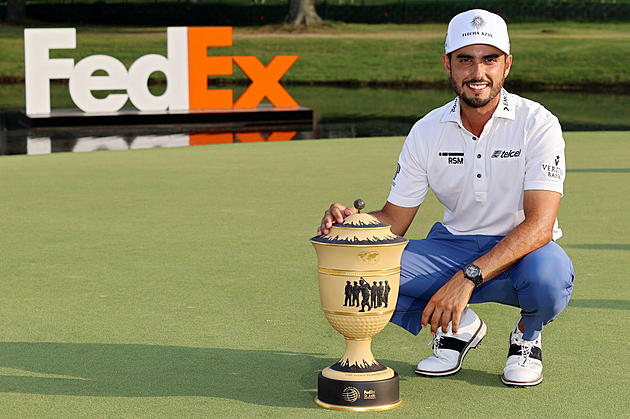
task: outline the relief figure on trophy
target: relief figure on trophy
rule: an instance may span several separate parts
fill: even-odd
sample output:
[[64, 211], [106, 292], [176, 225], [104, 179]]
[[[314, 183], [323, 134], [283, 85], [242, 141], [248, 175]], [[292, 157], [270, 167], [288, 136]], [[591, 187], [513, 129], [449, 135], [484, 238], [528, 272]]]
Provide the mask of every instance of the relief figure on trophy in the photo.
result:
[[387, 280], [385, 280], [384, 283], [383, 300], [385, 308], [386, 307], [388, 307], [388, 304], [389, 294], [391, 290], [391, 288]]
[[[372, 286], [362, 277], [361, 277], [358, 284], [355, 280], [353, 285], [351, 281], [347, 281], [344, 290], [344, 302], [343, 306], [357, 307], [361, 307], [360, 312], [365, 312], [366, 306], [369, 312], [373, 308], [388, 307], [388, 301], [391, 288], [388, 281], [373, 281]], [[361, 294], [362, 298], [361, 304], [359, 304], [359, 294]]]
[[379, 281], [378, 287], [377, 290], [377, 307], [382, 307], [380, 306], [384, 305], [384, 290], [383, 281]]
[[359, 280], [361, 295], [362, 295], [361, 310], [358, 311], [361, 312], [365, 312], [365, 307], [367, 306], [369, 312], [371, 310], [370, 299], [370, 287], [368, 283], [361, 277], [360, 282]]
[[351, 306], [354, 306], [359, 307], [359, 303], [360, 287], [356, 280], [355, 282], [354, 280], [352, 291], [352, 302]]
[[378, 285], [376, 281], [373, 281], [373, 285], [372, 285], [370, 290], [371, 294], [371, 300], [370, 300], [372, 308], [374, 308], [378, 307]]
[[345, 298], [343, 306], [348, 306], [348, 305], [352, 306], [354, 304], [351, 304], [353, 288], [350, 281], [346, 281], [345, 292]]

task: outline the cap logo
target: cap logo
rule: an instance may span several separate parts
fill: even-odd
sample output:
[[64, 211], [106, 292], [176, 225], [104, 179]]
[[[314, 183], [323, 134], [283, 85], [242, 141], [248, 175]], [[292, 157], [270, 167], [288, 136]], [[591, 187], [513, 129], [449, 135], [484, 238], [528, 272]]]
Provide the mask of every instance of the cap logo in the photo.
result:
[[485, 22], [481, 16], [477, 16], [471, 21], [471, 25], [475, 27], [478, 30], [485, 25], [486, 22]]

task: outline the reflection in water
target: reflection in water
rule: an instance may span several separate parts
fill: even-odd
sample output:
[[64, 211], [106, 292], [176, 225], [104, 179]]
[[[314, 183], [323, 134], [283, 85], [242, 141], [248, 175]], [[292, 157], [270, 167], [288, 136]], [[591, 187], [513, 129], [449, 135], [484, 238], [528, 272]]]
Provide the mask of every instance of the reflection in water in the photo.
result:
[[262, 131], [237, 133], [228, 132], [210, 133], [181, 133], [166, 135], [108, 136], [84, 136], [73, 139], [64, 139], [51, 136], [33, 136], [27, 135], [23, 138], [12, 138], [0, 145], [0, 154], [24, 154], [33, 155], [48, 154], [56, 152], [80, 152], [126, 150], [154, 148], [162, 148], [231, 143], [243, 142], [286, 141], [294, 140], [298, 131]]
[[161, 125], [143, 126], [115, 126], [44, 128], [10, 130], [0, 132], [0, 155], [30, 154], [29, 155], [63, 152], [80, 152], [110, 150], [125, 150], [151, 148], [159, 148], [236, 143], [289, 141], [293, 140], [327, 138], [350, 138], [384, 136], [405, 136], [413, 122], [402, 119], [390, 119], [368, 118], [364, 120], [337, 120], [329, 122], [323, 121], [317, 124], [283, 125], [275, 127], [251, 128], [244, 128], [240, 131], [229, 131], [225, 127]]
[[[291, 93], [300, 105], [313, 109], [316, 116], [314, 125], [249, 128], [231, 130], [223, 124], [223, 128], [210, 126], [174, 125], [119, 126], [19, 129], [9, 128], [5, 117], [0, 114], [0, 154], [41, 154], [58, 152], [104, 150], [118, 150], [160, 147], [177, 147], [192, 145], [330, 138], [350, 138], [384, 136], [405, 136], [419, 117], [453, 99], [453, 92], [449, 90], [389, 89], [291, 86]], [[565, 131], [602, 130], [630, 130], [630, 95], [554, 92], [516, 92], [523, 96], [541, 103], [558, 117]], [[64, 86], [51, 85], [53, 93]], [[65, 102], [55, 105], [71, 105]]]

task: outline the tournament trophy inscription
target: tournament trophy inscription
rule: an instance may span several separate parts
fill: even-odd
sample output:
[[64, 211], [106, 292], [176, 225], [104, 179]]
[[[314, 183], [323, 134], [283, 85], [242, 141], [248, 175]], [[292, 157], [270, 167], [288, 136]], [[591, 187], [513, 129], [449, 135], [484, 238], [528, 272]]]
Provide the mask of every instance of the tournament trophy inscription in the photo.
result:
[[315, 403], [323, 408], [357, 411], [370, 411], [390, 409], [400, 405], [398, 373], [376, 361], [371, 351], [371, 339], [386, 326], [393, 314], [398, 296], [401, 256], [408, 240], [391, 232], [389, 225], [381, 222], [372, 216], [360, 212], [366, 204], [360, 198], [353, 203], [358, 212], [349, 216], [341, 223], [333, 224], [328, 235], [312, 237], [311, 242], [317, 251], [319, 288], [322, 308], [329, 323], [346, 338], [346, 351], [338, 362], [318, 374], [318, 393]]

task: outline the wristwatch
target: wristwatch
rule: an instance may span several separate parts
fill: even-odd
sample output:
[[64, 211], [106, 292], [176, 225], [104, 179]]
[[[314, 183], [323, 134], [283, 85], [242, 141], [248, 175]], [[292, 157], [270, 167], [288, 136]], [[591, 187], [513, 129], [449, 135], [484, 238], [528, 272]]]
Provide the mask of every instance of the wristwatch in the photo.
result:
[[483, 283], [483, 279], [481, 269], [477, 266], [471, 263], [464, 266], [462, 270], [465, 277], [473, 282], [475, 288], [479, 287]]

